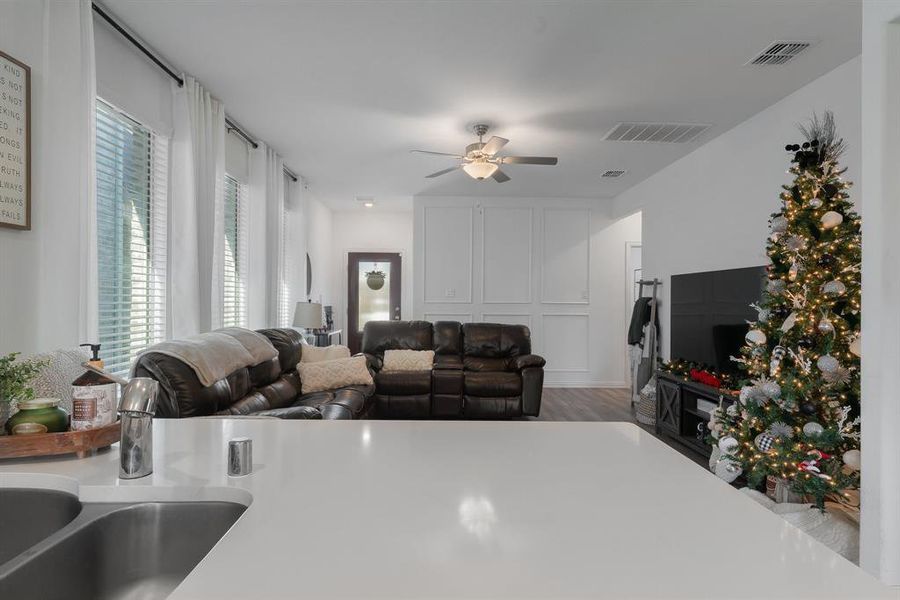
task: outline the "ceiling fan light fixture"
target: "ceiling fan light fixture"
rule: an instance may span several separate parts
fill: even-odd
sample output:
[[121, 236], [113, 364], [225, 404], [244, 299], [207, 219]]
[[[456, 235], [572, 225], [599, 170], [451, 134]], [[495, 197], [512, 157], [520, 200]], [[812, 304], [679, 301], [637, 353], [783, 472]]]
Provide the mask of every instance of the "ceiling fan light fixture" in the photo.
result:
[[485, 158], [478, 158], [463, 165], [462, 168], [468, 175], [477, 180], [483, 180], [493, 175], [498, 170], [498, 165], [492, 162], [490, 162]]

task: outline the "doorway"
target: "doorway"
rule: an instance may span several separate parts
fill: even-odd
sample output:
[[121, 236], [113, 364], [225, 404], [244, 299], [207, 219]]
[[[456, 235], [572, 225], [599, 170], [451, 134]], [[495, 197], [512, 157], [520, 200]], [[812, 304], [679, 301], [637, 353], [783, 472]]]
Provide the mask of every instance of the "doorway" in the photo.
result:
[[370, 321], [401, 320], [401, 253], [365, 252], [349, 252], [348, 257], [348, 295], [347, 336], [349, 348], [353, 354], [361, 350], [362, 331], [366, 323]]

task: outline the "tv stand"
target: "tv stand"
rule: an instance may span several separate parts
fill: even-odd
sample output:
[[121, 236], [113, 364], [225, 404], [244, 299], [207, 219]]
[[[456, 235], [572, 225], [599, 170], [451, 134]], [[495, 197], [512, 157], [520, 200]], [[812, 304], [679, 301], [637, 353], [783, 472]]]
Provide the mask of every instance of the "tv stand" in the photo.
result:
[[664, 372], [657, 371], [657, 400], [656, 433], [667, 437], [706, 457], [711, 455], [711, 447], [704, 441], [709, 433], [707, 426], [712, 408], [717, 407], [720, 402], [726, 407], [737, 400], [736, 395], [730, 391], [719, 389]]

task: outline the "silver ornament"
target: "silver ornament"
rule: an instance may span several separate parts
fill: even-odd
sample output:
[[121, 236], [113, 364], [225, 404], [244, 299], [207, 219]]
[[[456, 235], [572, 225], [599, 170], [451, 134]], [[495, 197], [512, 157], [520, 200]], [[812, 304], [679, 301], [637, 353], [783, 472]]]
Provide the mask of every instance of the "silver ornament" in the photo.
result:
[[740, 389], [739, 398], [741, 404], [746, 404], [750, 401], [754, 399], [755, 392], [755, 388], [751, 386], [745, 386]]
[[850, 370], [841, 366], [834, 370], [835, 371], [824, 372], [822, 376], [825, 382], [831, 385], [847, 385], [850, 381]]
[[785, 333], [791, 330], [794, 326], [796, 322], [797, 316], [796, 312], [791, 312], [785, 319], [781, 327], [781, 331]]
[[767, 284], [767, 291], [773, 294], [778, 294], [782, 293], [785, 289], [786, 284], [783, 280], [779, 279], [770, 279]]
[[788, 229], [789, 223], [786, 217], [782, 216], [778, 216], [773, 218], [770, 225], [772, 232], [777, 233], [783, 233]]
[[834, 357], [830, 355], [826, 354], [819, 357], [817, 361], [817, 366], [819, 370], [823, 372], [828, 373], [836, 371], [840, 368], [840, 364], [838, 360]]
[[825, 294], [829, 296], [836, 297], [841, 296], [846, 293], [846, 287], [844, 283], [838, 280], [832, 280], [823, 285], [822, 289]]
[[839, 213], [835, 211], [827, 211], [820, 219], [821, 226], [825, 230], [830, 230], [839, 226], [843, 220], [843, 216]]
[[818, 331], [823, 334], [826, 335], [830, 334], [834, 332], [834, 325], [827, 317], [823, 317], [819, 322], [817, 326]]
[[746, 334], [745, 338], [748, 343], [756, 345], [760, 345], [765, 343], [767, 339], [765, 333], [758, 329], [752, 329]]
[[856, 449], [852, 449], [845, 452], [842, 457], [844, 464], [851, 469], [856, 471], [860, 470], [861, 466], [861, 455], [860, 450]]
[[768, 432], [772, 435], [779, 438], [791, 438], [793, 435], [793, 428], [785, 423], [780, 421], [778, 421], [771, 424], [768, 429]]
[[731, 436], [728, 436], [723, 438], [719, 439], [717, 445], [720, 451], [724, 454], [729, 454], [735, 452], [739, 448], [740, 444], [737, 439]]
[[811, 208], [816, 209], [820, 208], [823, 204], [823, 200], [822, 199], [817, 197], [814, 197], [809, 200], [808, 204]]
[[820, 435], [824, 430], [823, 426], [816, 422], [807, 422], [803, 427], [803, 433], [808, 436], [813, 436]]
[[729, 459], [720, 459], [715, 466], [714, 471], [717, 476], [728, 483], [732, 482], [738, 478], [742, 472], [742, 469], [739, 463]]
[[861, 356], [861, 336], [856, 336], [851, 342], [849, 346], [849, 351], [856, 356], [859, 357]]
[[781, 389], [779, 385], [774, 381], [769, 380], [765, 382], [760, 388], [763, 394], [769, 398], [776, 399], [780, 397], [781, 393]]
[[800, 274], [801, 268], [799, 264], [795, 260], [791, 265], [788, 272], [788, 277], [790, 281], [795, 281]]

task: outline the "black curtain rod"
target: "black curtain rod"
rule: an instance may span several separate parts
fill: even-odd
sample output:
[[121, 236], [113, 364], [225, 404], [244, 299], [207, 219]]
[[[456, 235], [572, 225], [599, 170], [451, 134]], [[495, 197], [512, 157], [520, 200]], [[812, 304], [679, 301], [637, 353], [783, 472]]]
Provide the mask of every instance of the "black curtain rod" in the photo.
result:
[[[150, 49], [145, 46], [125, 29], [96, 3], [92, 1], [92, 6], [93, 10], [121, 35], [174, 80], [178, 83], [179, 87], [183, 87], [184, 83], [183, 79], [156, 56]], [[228, 128], [242, 138], [255, 149], [258, 148], [258, 143], [245, 132], [242, 128], [226, 117], [225, 121]], [[298, 182], [298, 177], [284, 166], [283, 170], [294, 182]]]

